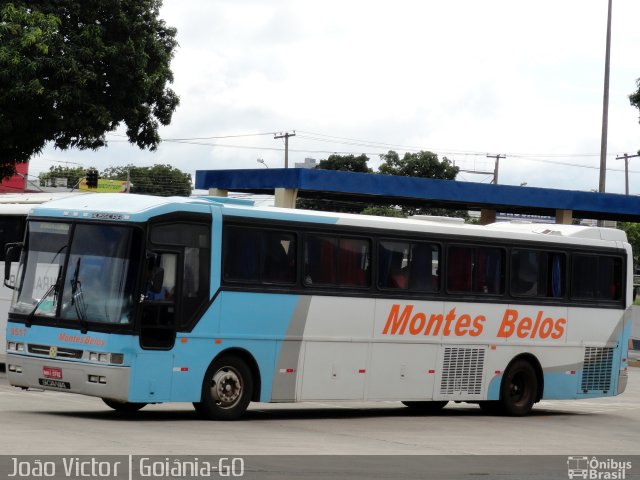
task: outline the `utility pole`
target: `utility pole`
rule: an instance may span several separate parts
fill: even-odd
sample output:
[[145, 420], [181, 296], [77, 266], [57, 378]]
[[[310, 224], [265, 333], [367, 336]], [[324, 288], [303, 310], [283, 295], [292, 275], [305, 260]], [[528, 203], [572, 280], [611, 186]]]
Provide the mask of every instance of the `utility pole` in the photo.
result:
[[624, 159], [625, 161], [625, 194], [629, 196], [629, 183], [628, 166], [628, 162], [629, 158], [640, 157], [640, 154], [633, 155], [629, 155], [626, 153], [621, 156], [616, 157], [616, 160]]
[[274, 139], [279, 139], [284, 138], [285, 140], [285, 168], [288, 168], [288, 143], [289, 137], [292, 137], [296, 135], [294, 130], [293, 134], [287, 132], [274, 135]]
[[502, 154], [495, 155], [491, 155], [487, 154], [487, 158], [494, 158], [495, 160], [495, 165], [493, 175], [494, 177], [492, 182], [490, 183], [498, 185], [499, 160], [502, 158], [502, 159], [506, 158], [506, 155]]
[[604, 194], [606, 183], [606, 164], [607, 144], [608, 122], [609, 90], [610, 53], [611, 45], [611, 27], [612, 5], [612, 0], [608, 0], [608, 11], [607, 26], [606, 41], [605, 64], [604, 86], [603, 99], [602, 129], [601, 140], [600, 164], [599, 187], [599, 192]]

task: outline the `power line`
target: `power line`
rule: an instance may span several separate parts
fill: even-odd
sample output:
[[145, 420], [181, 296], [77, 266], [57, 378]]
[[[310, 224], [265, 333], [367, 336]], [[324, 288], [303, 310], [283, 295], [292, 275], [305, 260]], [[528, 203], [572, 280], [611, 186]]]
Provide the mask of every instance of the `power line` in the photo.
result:
[[[359, 146], [381, 150], [377, 151], [360, 151], [317, 149], [289, 149], [289, 152], [309, 154], [332, 154], [351, 155], [364, 154], [370, 156], [380, 155], [386, 153], [383, 149], [394, 148], [409, 151], [432, 151], [442, 155], [486, 156], [486, 152], [451, 149], [430, 148], [399, 144], [364, 140], [352, 138], [299, 130], [295, 132], [299, 138], [308, 140], [342, 145]], [[505, 155], [510, 158], [549, 164], [590, 169], [599, 169], [599, 166], [583, 164], [574, 162], [566, 162], [550, 159], [599, 157], [600, 153], [536, 153], [506, 152]], [[250, 137], [272, 135], [271, 131], [263, 133], [254, 133], [200, 137], [163, 139], [164, 142], [225, 148], [232, 148], [252, 150], [283, 151], [287, 150], [282, 148], [202, 142], [198, 140]], [[624, 170], [613, 168], [606, 169], [613, 172], [621, 172]], [[111, 134], [115, 136], [126, 137], [125, 135]], [[630, 171], [630, 173], [640, 173], [640, 171]]]

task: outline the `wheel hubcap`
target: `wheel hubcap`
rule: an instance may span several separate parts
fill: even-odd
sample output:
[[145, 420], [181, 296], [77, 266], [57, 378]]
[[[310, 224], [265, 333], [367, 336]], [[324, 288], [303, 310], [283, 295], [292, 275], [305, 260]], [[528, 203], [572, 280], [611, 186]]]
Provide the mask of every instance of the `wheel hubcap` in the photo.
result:
[[212, 380], [211, 393], [214, 400], [223, 408], [230, 408], [238, 402], [242, 395], [243, 387], [239, 374], [233, 369], [228, 367], [224, 367], [217, 371]]
[[522, 401], [525, 396], [526, 398], [526, 390], [523, 377], [521, 374], [516, 374], [513, 379], [510, 386], [510, 395], [513, 401], [517, 403]]

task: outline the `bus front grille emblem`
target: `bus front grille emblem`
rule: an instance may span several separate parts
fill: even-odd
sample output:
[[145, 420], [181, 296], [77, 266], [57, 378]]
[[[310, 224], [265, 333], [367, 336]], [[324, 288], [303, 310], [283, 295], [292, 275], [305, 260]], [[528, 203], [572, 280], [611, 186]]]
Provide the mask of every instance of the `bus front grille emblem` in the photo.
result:
[[56, 346], [51, 346], [49, 350], [49, 356], [53, 358], [57, 357], [58, 350]]

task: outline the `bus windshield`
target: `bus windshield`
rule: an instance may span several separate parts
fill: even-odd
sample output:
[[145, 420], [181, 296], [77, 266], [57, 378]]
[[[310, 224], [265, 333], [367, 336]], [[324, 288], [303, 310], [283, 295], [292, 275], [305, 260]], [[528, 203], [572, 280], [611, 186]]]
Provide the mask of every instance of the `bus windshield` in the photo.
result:
[[114, 324], [126, 324], [132, 321], [134, 290], [137, 269], [131, 261], [136, 236], [133, 228], [120, 226], [77, 224], [54, 222], [33, 221], [29, 223], [26, 249], [20, 264], [18, 275], [19, 281], [15, 290], [10, 312], [41, 318], [61, 319], [66, 321], [91, 322]]

